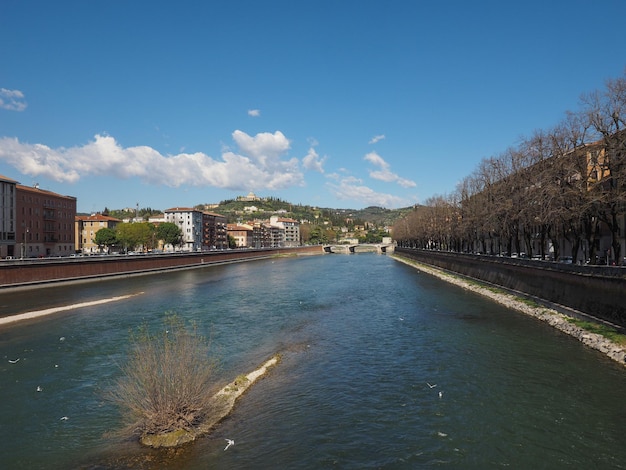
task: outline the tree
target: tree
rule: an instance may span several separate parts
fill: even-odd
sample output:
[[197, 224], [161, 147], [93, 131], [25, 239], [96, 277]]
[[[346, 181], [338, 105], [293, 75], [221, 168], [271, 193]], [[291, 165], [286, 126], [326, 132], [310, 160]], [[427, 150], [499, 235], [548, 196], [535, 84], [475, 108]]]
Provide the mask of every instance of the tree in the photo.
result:
[[93, 242], [98, 245], [100, 252], [104, 246], [111, 247], [117, 243], [117, 238], [115, 230], [107, 227], [104, 227], [96, 232]]
[[166, 222], [159, 225], [156, 229], [156, 239], [163, 241], [164, 245], [172, 245], [175, 249], [175, 247], [180, 245], [182, 241], [182, 232], [179, 226], [174, 223], [170, 222]]
[[603, 93], [595, 92], [583, 98], [586, 113], [592, 128], [603, 143], [603, 151], [594, 162], [597, 166], [598, 172], [598, 180], [595, 188], [601, 195], [597, 213], [600, 220], [606, 224], [611, 231], [612, 239], [612, 256], [617, 263], [621, 265], [622, 255], [622, 249], [620, 241], [620, 217], [626, 206], [626, 76], [615, 80], [608, 80], [606, 89]]
[[[484, 252], [494, 254], [533, 253], [534, 248], [544, 260], [550, 248], [558, 261], [562, 250], [570, 250], [574, 262], [581, 256], [594, 263], [596, 250], [609, 248], [606, 253], [610, 257], [601, 261], [621, 264], [624, 241], [623, 226], [626, 208], [626, 76], [607, 82], [606, 89], [582, 97], [583, 110], [578, 113], [568, 112], [564, 121], [552, 129], [535, 131], [531, 137], [522, 139], [520, 145], [509, 149], [500, 155], [483, 160], [477, 170], [458, 185], [454, 202], [431, 198], [423, 208], [408, 215], [394, 226], [394, 237], [402, 246]], [[611, 233], [610, 247], [600, 245], [604, 231]]]
[[201, 422], [215, 406], [212, 390], [216, 386], [213, 382], [216, 362], [210, 355], [210, 344], [199, 334], [196, 327], [188, 328], [177, 315], [167, 315], [162, 330], [151, 333], [145, 325], [131, 339], [132, 347], [128, 361], [121, 366], [122, 374], [106, 397], [120, 408], [126, 425], [123, 431], [132, 434], [158, 434], [181, 430], [189, 430]]
[[328, 237], [325, 229], [318, 225], [311, 229], [309, 236], [309, 240], [310, 244], [324, 244], [328, 243]]
[[144, 222], [139, 223], [122, 223], [117, 225], [115, 230], [119, 243], [127, 250], [133, 250], [141, 245], [145, 251], [154, 247], [155, 242], [154, 238], [155, 228], [154, 224]]

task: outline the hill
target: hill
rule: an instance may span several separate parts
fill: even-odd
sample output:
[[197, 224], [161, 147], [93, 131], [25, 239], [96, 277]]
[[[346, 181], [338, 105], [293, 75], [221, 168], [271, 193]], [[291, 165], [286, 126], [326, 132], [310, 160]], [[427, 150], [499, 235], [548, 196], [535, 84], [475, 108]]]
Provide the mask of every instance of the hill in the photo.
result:
[[[308, 205], [295, 204], [276, 198], [269, 197], [252, 200], [233, 199], [221, 201], [218, 205], [199, 204], [194, 207], [199, 210], [204, 210], [226, 216], [228, 223], [240, 223], [256, 219], [267, 219], [274, 214], [313, 224], [322, 224], [334, 227], [352, 226], [359, 225], [363, 226], [390, 227], [398, 220], [414, 210], [413, 206], [397, 209], [387, 209], [376, 206], [372, 206], [361, 209], [322, 208]], [[162, 209], [144, 208], [132, 211], [120, 209], [109, 210], [105, 208], [104, 213], [116, 218], [123, 219], [138, 216], [146, 219], [151, 216], [162, 213]]]
[[[220, 202], [217, 206], [208, 207], [201, 205], [196, 207], [200, 209], [207, 210], [226, 216], [229, 223], [240, 222], [252, 218], [268, 218], [272, 215], [278, 214], [304, 222], [317, 223], [325, 222], [332, 226], [361, 225], [373, 225], [377, 227], [391, 226], [398, 220], [413, 210], [413, 206], [399, 209], [386, 209], [381, 207], [373, 206], [362, 209], [348, 209], [322, 208], [314, 206], [295, 204], [275, 198], [261, 198], [253, 201], [229, 200]], [[252, 208], [257, 208], [253, 212]]]

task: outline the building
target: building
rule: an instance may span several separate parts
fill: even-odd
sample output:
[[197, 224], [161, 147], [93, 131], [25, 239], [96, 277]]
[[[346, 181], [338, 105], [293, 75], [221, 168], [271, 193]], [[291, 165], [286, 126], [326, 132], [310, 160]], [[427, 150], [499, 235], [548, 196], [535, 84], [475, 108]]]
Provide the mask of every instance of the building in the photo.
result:
[[235, 242], [235, 246], [238, 248], [245, 248], [253, 246], [253, 238], [252, 236], [253, 230], [252, 226], [244, 224], [243, 225], [233, 224], [228, 224], [227, 227], [228, 232], [228, 236], [233, 238]]
[[275, 216], [270, 217], [270, 225], [278, 227], [284, 230], [284, 235], [281, 247], [293, 247], [301, 245], [300, 240], [300, 233], [299, 222], [293, 219]]
[[266, 225], [266, 229], [269, 234], [269, 245], [266, 247], [273, 248], [279, 248], [285, 246], [285, 231], [281, 227], [272, 225]]
[[[200, 251], [203, 246], [203, 235], [204, 231], [203, 220], [203, 212], [193, 208], [179, 207], [164, 210], [165, 217], [165, 221], [176, 224], [180, 229], [182, 236], [182, 240], [180, 248], [181, 251]], [[173, 249], [176, 247], [168, 247]]]
[[8, 256], [13, 257], [20, 256], [16, 252], [15, 248], [16, 240], [16, 188], [17, 182], [0, 174], [0, 257], [5, 258]]
[[260, 197], [256, 196], [253, 192], [249, 192], [247, 196], [239, 196], [235, 199], [238, 201], [250, 202], [253, 201], [260, 201], [261, 199]]
[[75, 231], [76, 201], [75, 197], [61, 195], [50, 191], [40, 189], [38, 184], [31, 187], [16, 184], [16, 241], [19, 245], [19, 251], [13, 253], [20, 257], [30, 258], [34, 257], [65, 256], [75, 253]]
[[75, 250], [80, 253], [89, 254], [100, 253], [102, 249], [95, 242], [96, 233], [101, 229], [105, 228], [114, 229], [121, 220], [98, 213], [87, 216], [81, 215], [75, 217]]
[[166, 220], [165, 219], [165, 215], [162, 213], [158, 214], [154, 214], [148, 218], [148, 222], [154, 224], [157, 228], [162, 222], [163, 224]]
[[255, 222], [252, 226], [252, 243], [250, 246], [257, 249], [262, 248], [268, 248], [272, 246], [272, 237], [269, 225], [259, 222]]
[[225, 216], [216, 213], [206, 212], [206, 211], [202, 213], [203, 240], [203, 247], [207, 247], [210, 249], [228, 249], [228, 241], [227, 220]]

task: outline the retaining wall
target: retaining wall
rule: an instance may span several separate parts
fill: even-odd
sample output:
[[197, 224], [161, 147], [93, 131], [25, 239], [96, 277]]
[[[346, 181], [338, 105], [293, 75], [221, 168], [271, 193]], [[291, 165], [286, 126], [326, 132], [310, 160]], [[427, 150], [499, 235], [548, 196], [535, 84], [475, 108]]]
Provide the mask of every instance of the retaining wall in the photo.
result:
[[551, 262], [479, 255], [402, 248], [396, 247], [396, 253], [426, 264], [434, 266], [530, 295], [594, 316], [622, 326], [626, 326], [626, 267], [579, 266]]
[[69, 258], [4, 261], [0, 262], [0, 291], [20, 287], [33, 287], [52, 283], [84, 281], [96, 278], [140, 274], [180, 269], [188, 269], [207, 265], [241, 261], [283, 255], [323, 254], [323, 249], [320, 245], [303, 247], [269, 249], [213, 251], [197, 253], [168, 253], [149, 255], [105, 256], [95, 256], [76, 258]]

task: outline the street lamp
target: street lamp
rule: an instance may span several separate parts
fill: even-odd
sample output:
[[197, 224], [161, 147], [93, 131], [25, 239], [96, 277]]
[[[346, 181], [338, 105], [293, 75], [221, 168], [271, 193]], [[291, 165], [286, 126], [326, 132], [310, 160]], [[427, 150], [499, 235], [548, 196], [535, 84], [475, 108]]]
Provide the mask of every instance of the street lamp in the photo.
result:
[[22, 259], [26, 257], [27, 245], [27, 243], [26, 234], [30, 232], [29, 228], [26, 228], [24, 233], [23, 234], [23, 242], [21, 248], [21, 257]]

